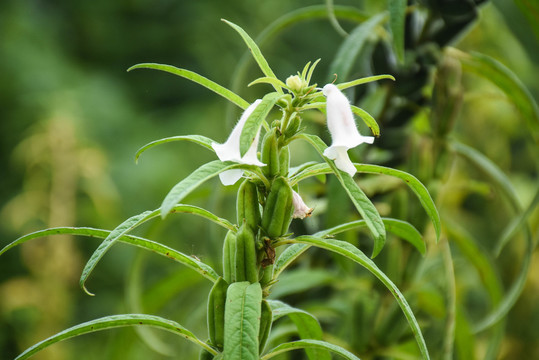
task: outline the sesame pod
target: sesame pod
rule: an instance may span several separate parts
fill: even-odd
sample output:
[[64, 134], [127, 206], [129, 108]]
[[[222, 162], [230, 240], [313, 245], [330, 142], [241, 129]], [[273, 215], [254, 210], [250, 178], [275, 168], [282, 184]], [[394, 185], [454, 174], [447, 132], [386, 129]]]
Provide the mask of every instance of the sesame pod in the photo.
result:
[[261, 217], [259, 207], [257, 187], [255, 183], [245, 180], [239, 187], [237, 199], [237, 220], [238, 224], [242, 224], [245, 221], [248, 226], [254, 231], [257, 231], [260, 223]]
[[266, 300], [263, 300], [261, 304], [262, 308], [261, 307], [261, 312], [259, 332], [259, 353], [262, 353], [266, 344], [269, 335], [271, 330], [272, 322], [272, 312], [271, 308], [269, 304]]
[[273, 178], [279, 175], [279, 152], [278, 141], [276, 133], [276, 128], [272, 130], [267, 132], [263, 139], [261, 153], [261, 161], [267, 165], [261, 168], [265, 176], [269, 178]]
[[258, 277], [257, 256], [255, 246], [255, 237], [253, 231], [245, 224], [243, 224], [238, 231], [236, 235], [235, 267], [235, 282], [248, 281], [253, 284], [258, 281]]
[[284, 135], [286, 139], [288, 139], [294, 136], [298, 133], [301, 123], [301, 118], [297, 114], [293, 114], [285, 130], [284, 131]]
[[235, 270], [235, 261], [236, 235], [230, 230], [226, 235], [223, 246], [223, 274], [224, 280], [230, 284], [235, 281], [235, 276], [234, 278]]
[[224, 328], [225, 310], [226, 296], [228, 284], [222, 277], [220, 277], [214, 284], [210, 292], [208, 303], [207, 316], [209, 335], [211, 344], [222, 350], [224, 342]]
[[273, 264], [270, 264], [268, 265], [262, 269], [260, 276], [260, 282], [262, 287], [263, 287], [269, 283], [272, 280], [273, 276]]
[[292, 219], [293, 210], [292, 197], [292, 190], [287, 180], [283, 177], [279, 177], [273, 181], [270, 191], [267, 198], [262, 217], [262, 227], [266, 235], [272, 239], [277, 238], [285, 234]]
[[289, 146], [285, 146], [281, 148], [279, 155], [280, 171], [279, 169], [280, 176], [286, 177], [287, 176], [289, 171], [290, 157]]

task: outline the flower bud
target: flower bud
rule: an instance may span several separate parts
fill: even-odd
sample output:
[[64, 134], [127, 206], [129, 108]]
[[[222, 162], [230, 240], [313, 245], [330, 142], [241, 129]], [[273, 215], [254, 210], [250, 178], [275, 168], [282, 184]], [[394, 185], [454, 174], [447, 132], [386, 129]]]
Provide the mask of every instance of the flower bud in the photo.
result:
[[286, 80], [286, 84], [292, 91], [296, 93], [300, 93], [301, 91], [307, 84], [301, 77], [297, 75], [292, 75], [294, 76], [289, 76]]

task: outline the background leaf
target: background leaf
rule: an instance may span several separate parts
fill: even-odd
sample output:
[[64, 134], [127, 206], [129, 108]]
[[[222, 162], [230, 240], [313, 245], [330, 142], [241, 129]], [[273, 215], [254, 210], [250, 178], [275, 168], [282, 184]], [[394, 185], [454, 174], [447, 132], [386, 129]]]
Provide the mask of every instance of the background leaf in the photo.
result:
[[407, 0], [388, 0], [389, 19], [389, 23], [391, 31], [393, 43], [393, 47], [398, 58], [399, 62], [404, 63], [404, 49], [405, 27], [405, 21]]

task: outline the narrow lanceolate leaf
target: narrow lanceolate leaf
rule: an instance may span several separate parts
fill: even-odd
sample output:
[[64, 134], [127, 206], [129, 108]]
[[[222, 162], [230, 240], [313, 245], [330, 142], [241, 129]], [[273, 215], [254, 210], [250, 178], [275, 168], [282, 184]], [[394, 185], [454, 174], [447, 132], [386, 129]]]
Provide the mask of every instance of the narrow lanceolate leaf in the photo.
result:
[[[377, 165], [365, 164], [354, 164], [358, 172], [364, 173], [381, 174], [396, 177], [404, 181], [416, 195], [428, 216], [430, 218], [436, 233], [437, 240], [439, 240], [441, 232], [441, 223], [438, 211], [427, 189], [417, 178], [410, 174], [403, 171]], [[314, 176], [333, 173], [332, 169], [326, 164], [318, 163], [320, 164], [312, 164], [294, 175], [291, 180], [291, 184], [292, 186], [309, 177]]]
[[[514, 281], [512, 285], [496, 308], [491, 311], [487, 316], [476, 324], [474, 330], [477, 332], [482, 331], [496, 324], [507, 315], [519, 297], [524, 287], [531, 262], [534, 246], [531, 232], [526, 222], [523, 222], [522, 227], [526, 245], [518, 276]], [[510, 181], [497, 165], [480, 152], [472, 148], [460, 143], [452, 142], [451, 146], [458, 154], [464, 157], [476, 167], [485, 173], [501, 191], [517, 214], [522, 214], [523, 210], [520, 204], [515, 190]]]
[[393, 45], [395, 52], [400, 63], [403, 63], [404, 59], [404, 46], [405, 20], [407, 0], [388, 0], [389, 18], [389, 22], [392, 35]]
[[[250, 36], [239, 26], [229, 21], [221, 19], [239, 33], [250, 50], [253, 57], [264, 74], [268, 77], [278, 79], [274, 73], [271, 69], [267, 61], [262, 54], [258, 46]], [[280, 87], [275, 87], [276, 91], [282, 94], [282, 91]]]
[[362, 190], [359, 187], [351, 176], [345, 172], [337, 169], [333, 161], [322, 155], [327, 146], [325, 144], [320, 138], [314, 135], [302, 134], [299, 137], [308, 141], [315, 148], [328, 164], [344, 188], [354, 205], [365, 221], [374, 238], [374, 247], [372, 256], [374, 257], [379, 254], [385, 244], [386, 234], [385, 227], [378, 212], [372, 203]]
[[86, 288], [85, 283], [87, 279], [99, 261], [116, 240], [147, 219], [152, 213], [152, 211], [145, 211], [126, 220], [110, 233], [107, 237], [94, 252], [84, 268], [79, 282], [82, 289], [89, 295], [93, 296], [94, 294], [90, 293]]
[[344, 37], [348, 36], [348, 33], [343, 29], [338, 21], [337, 17], [335, 16], [333, 0], [326, 0], [326, 3], [328, 15], [329, 20], [333, 27], [340, 35]]
[[[392, 233], [407, 241], [411, 244], [424, 256], [426, 252], [426, 246], [421, 234], [413, 225], [405, 221], [389, 218], [382, 218], [382, 219], [387, 231]], [[345, 223], [329, 229], [321, 231], [315, 234], [315, 236], [322, 237], [338, 234], [342, 232], [364, 227], [367, 227], [365, 220], [359, 220], [351, 222]]]
[[179, 202], [192, 191], [206, 181], [216, 176], [223, 171], [234, 169], [241, 169], [254, 171], [258, 170], [257, 166], [240, 164], [229, 161], [225, 162], [221, 162], [220, 160], [215, 160], [201, 166], [187, 177], [175, 185], [166, 196], [161, 206], [161, 217], [166, 217]]
[[[214, 283], [219, 276], [215, 270], [208, 265], [190, 256], [154, 241], [131, 235], [122, 235], [117, 241], [136, 246], [153, 252], [183, 264], [193, 269]], [[6, 251], [27, 241], [40, 237], [63, 234], [85, 236], [99, 238], [106, 238], [110, 235], [111, 231], [84, 227], [79, 228], [73, 227], [58, 227], [34, 232], [21, 237], [0, 250], [0, 256]]]
[[[322, 336], [323, 334], [322, 329], [317, 319], [311, 314], [303, 310], [295, 308], [283, 302], [275, 300], [267, 300], [272, 308], [273, 320], [274, 321], [284, 316], [288, 316], [293, 321], [297, 328], [301, 339], [305, 339], [322, 340]], [[321, 349], [316, 349], [306, 348], [306, 352], [310, 360], [330, 360], [331, 356], [328, 351]]]
[[108, 329], [130, 326], [149, 326], [161, 329], [175, 334], [187, 340], [196, 344], [212, 354], [217, 355], [217, 351], [199, 339], [191, 332], [176, 322], [156, 316], [141, 314], [127, 314], [119, 315], [109, 316], [79, 324], [54, 335], [44, 340], [29, 348], [24, 352], [18, 356], [15, 360], [23, 360], [29, 358], [36, 353], [53, 344], [66, 339], [85, 334]]
[[275, 78], [269, 77], [262, 77], [256, 79], [247, 85], [249, 87], [256, 84], [269, 84], [273, 86], [274, 88], [276, 87], [283, 88], [287, 88], [286, 84], [284, 83], [280, 80]]
[[330, 66], [329, 77], [333, 78], [333, 74], [337, 74], [340, 79], [343, 80], [347, 79], [350, 74], [353, 65], [356, 61], [358, 55], [369, 38], [375, 34], [376, 34], [375, 28], [380, 25], [387, 15], [382, 13], [372, 17], [355, 28], [344, 41], [340, 47], [333, 61]]
[[319, 349], [329, 351], [341, 356], [346, 359], [353, 360], [360, 360], [359, 358], [347, 350], [341, 347], [324, 341], [316, 340], [300, 340], [296, 341], [285, 343], [279, 345], [273, 349], [267, 354], [260, 358], [262, 360], [267, 360], [285, 352], [294, 350], [303, 349]]
[[305, 244], [292, 244], [285, 249], [278, 258], [274, 265], [274, 273], [273, 278], [277, 279], [282, 272], [296, 259], [300, 256], [307, 250], [311, 247]]
[[360, 117], [364, 122], [370, 129], [372, 132], [374, 136], [379, 137], [380, 135], [380, 129], [375, 119], [366, 111], [356, 106], [352, 105], [351, 104], [351, 109], [353, 113]]
[[141, 63], [131, 67], [126, 71], [145, 68], [158, 70], [177, 75], [197, 83], [220, 95], [235, 104], [239, 107], [245, 109], [249, 106], [248, 102], [230, 90], [190, 70], [179, 68], [169, 65], [153, 63]]
[[145, 151], [157, 145], [175, 141], [188, 141], [196, 143], [208, 149], [209, 150], [214, 151], [211, 145], [214, 141], [207, 137], [199, 135], [189, 135], [185, 136], [177, 136], [169, 137], [153, 141], [141, 147], [136, 153], [135, 157], [135, 161], [137, 162], [141, 154]]
[[379, 75], [366, 77], [351, 81], [343, 83], [337, 84], [336, 86], [341, 90], [342, 90], [355, 86], [380, 80], [385, 79], [389, 79], [395, 81], [395, 78], [391, 75], [383, 74], [385, 75]]
[[[119, 239], [135, 228], [147, 221], [161, 215], [161, 209], [156, 209], [158, 210], [149, 211], [136, 215], [126, 220], [110, 233], [107, 237], [94, 252], [84, 268], [80, 280], [80, 284], [82, 288], [88, 295], [94, 295], [86, 289], [85, 284], [89, 276], [97, 264], [112, 245]], [[195, 206], [179, 204], [173, 207], [169, 212], [189, 213], [204, 217], [230, 230], [235, 231], [235, 226], [226, 220], [218, 217], [207, 210]]]
[[261, 314], [262, 290], [259, 283], [250, 284], [249, 282], [238, 282], [231, 284], [228, 288], [225, 309], [225, 335], [223, 355], [225, 359], [259, 360], [258, 350], [259, 351], [258, 339], [259, 331], [259, 321]]
[[502, 90], [515, 106], [521, 114], [523, 119], [527, 124], [536, 142], [539, 142], [539, 108], [530, 92], [511, 70], [496, 60], [486, 55], [478, 53], [474, 53], [468, 54], [454, 49], [450, 49], [449, 54], [457, 58], [461, 61], [464, 70], [471, 72], [488, 80]]
[[423, 358], [424, 359], [430, 359], [426, 345], [418, 323], [409, 305], [401, 292], [395, 285], [376, 265], [372, 260], [368, 258], [365, 254], [348, 242], [306, 235], [287, 240], [288, 243], [299, 243], [314, 246], [335, 252], [348, 258], [361, 265], [378, 278], [392, 293], [404, 314], [413, 332]]
[[240, 153], [243, 157], [253, 142], [262, 124], [265, 120], [267, 116], [281, 96], [280, 94], [273, 92], [264, 96], [261, 102], [251, 114], [244, 124], [240, 138]]

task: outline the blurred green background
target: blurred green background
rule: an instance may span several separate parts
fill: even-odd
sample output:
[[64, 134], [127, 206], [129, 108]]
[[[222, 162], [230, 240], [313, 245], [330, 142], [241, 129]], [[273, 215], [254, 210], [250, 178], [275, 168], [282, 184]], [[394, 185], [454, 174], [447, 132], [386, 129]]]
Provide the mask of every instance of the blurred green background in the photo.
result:
[[[254, 39], [275, 20], [301, 8], [318, 5], [323, 12], [324, 1], [274, 0], [270, 1], [220, 0], [40, 1], [3, 0], [0, 4], [0, 119], [0, 248], [28, 232], [55, 226], [86, 226], [111, 229], [130, 216], [159, 206], [171, 186], [214, 156], [188, 143], [169, 144], [145, 153], [136, 166], [133, 156], [138, 148], [150, 141], [173, 135], [202, 134], [222, 143], [239, 113], [214, 93], [186, 80], [151, 70], [125, 71], [138, 62], [159, 62], [189, 69], [232, 89], [237, 65], [246, 48], [236, 33], [219, 20], [223, 17], [243, 27]], [[530, 1], [504, 2], [445, 1], [420, 1], [413, 10], [423, 15], [433, 13], [450, 25], [452, 15], [458, 27], [447, 43], [435, 40], [423, 47], [413, 47], [407, 39], [407, 54], [417, 55], [398, 65], [389, 47], [377, 46], [387, 41], [388, 32], [363, 50], [349, 75], [350, 79], [380, 73], [394, 74], [398, 82], [352, 95], [381, 122], [380, 145], [366, 154], [364, 160], [404, 169], [426, 182], [447, 222], [458, 223], [478, 239], [478, 249], [494, 263], [506, 291], [516, 279], [526, 252], [522, 236], [512, 241], [499, 259], [489, 255], [495, 241], [514, 217], [495, 188], [475, 166], [437, 156], [437, 141], [450, 135], [485, 154], [503, 171], [514, 187], [523, 210], [529, 206], [538, 188], [538, 138], [533, 119], [523, 119], [504, 92], [478, 75], [461, 74], [454, 57], [441, 55], [446, 44], [466, 52], [477, 51], [492, 57], [508, 67], [537, 101], [539, 97], [539, 18], [537, 6]], [[81, 270], [100, 240], [62, 236], [35, 240], [0, 256], [0, 355], [8, 360], [36, 342], [74, 324], [111, 314], [142, 311], [172, 318], [205, 339], [205, 301], [210, 284], [178, 265], [120, 244], [113, 248], [98, 266], [87, 286], [97, 296], [87, 297], [77, 285]], [[301, 70], [306, 62], [322, 58], [313, 79], [320, 84], [333, 80], [329, 70], [343, 39], [326, 15], [303, 19], [282, 29], [262, 44], [261, 49], [280, 79]], [[535, 249], [522, 293], [497, 336], [501, 339], [494, 359], [539, 358], [539, 256]], [[142, 342], [130, 328], [83, 336], [56, 345], [34, 357], [38, 359], [167, 359]], [[223, 231], [185, 214], [146, 226], [138, 232], [218, 267]], [[482, 275], [464, 259], [462, 247], [452, 247], [457, 294], [470, 324], [492, 304], [478, 288]], [[364, 176], [361, 183], [384, 215], [402, 215], [432, 238], [421, 211], [409, 210], [408, 202], [416, 201], [404, 190], [389, 199], [386, 194], [398, 188], [389, 181], [375, 182]], [[185, 202], [205, 207], [233, 221], [235, 188], [224, 188], [214, 179], [187, 198]], [[366, 353], [365, 358], [400, 358], [394, 354], [376, 355], [372, 345], [356, 346], [347, 329], [355, 326], [320, 309], [321, 323], [332, 337]], [[371, 285], [330, 284], [349, 268], [341, 263], [312, 286], [331, 286], [335, 302], [357, 301], [351, 289], [372, 292]], [[321, 203], [318, 213], [304, 225], [294, 223], [296, 233], [332, 223], [324, 208], [348, 208], [347, 201], [335, 196], [330, 204]], [[237, 90], [249, 102], [259, 97], [262, 89], [245, 85], [261, 75], [251, 62]], [[385, 1], [335, 1], [368, 16], [386, 9]], [[459, 104], [454, 115], [432, 95], [435, 86], [447, 87]], [[191, 359], [195, 347], [159, 333], [160, 342]], [[314, 182], [305, 185], [306, 198], [313, 203], [324, 195], [326, 185]], [[450, 132], [434, 132], [437, 110], [451, 118]], [[444, 322], [444, 313], [422, 308], [425, 326]], [[531, 208], [527, 222], [536, 243], [539, 219], [537, 209]], [[480, 15], [460, 22], [458, 4], [466, 4]], [[306, 149], [298, 148], [292, 165], [315, 159]], [[479, 338], [470, 352], [483, 359], [488, 341]], [[426, 332], [427, 345], [435, 355], [442, 337]], [[430, 281], [434, 298], [445, 291], [432, 274]], [[308, 127], [329, 139], [315, 115]], [[427, 60], [431, 45], [434, 59], [418, 69], [415, 59]], [[440, 268], [427, 259], [414, 259], [417, 266]], [[340, 23], [349, 32], [359, 23], [349, 19]], [[282, 290], [290, 302], [301, 304], [301, 300]], [[428, 246], [436, 259], [438, 246], [429, 240]], [[388, 272], [391, 257], [378, 259]], [[433, 301], [417, 301], [416, 305], [437, 306]], [[457, 237], [455, 227], [445, 237]], [[323, 293], [308, 293], [323, 301]], [[408, 256], [398, 264], [405, 270]], [[451, 76], [457, 76], [457, 85], [450, 83]], [[316, 314], [318, 304], [310, 305]]]

